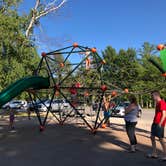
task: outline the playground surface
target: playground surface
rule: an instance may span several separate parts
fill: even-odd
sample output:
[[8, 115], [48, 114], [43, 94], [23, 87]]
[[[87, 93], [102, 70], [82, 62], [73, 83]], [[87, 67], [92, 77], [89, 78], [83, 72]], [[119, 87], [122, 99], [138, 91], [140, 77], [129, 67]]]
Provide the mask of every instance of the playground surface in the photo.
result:
[[[142, 118], [139, 120], [139, 124], [137, 126], [137, 134], [139, 145], [138, 147], [139, 151], [133, 154], [127, 152], [128, 146], [128, 139], [125, 132], [123, 119], [116, 118], [112, 119], [112, 127], [105, 129], [100, 129], [95, 136], [90, 133], [86, 126], [79, 124], [76, 125], [72, 124], [66, 124], [63, 126], [54, 123], [47, 125], [46, 131], [42, 132], [43, 133], [38, 132], [37, 124], [37, 120], [30, 120], [26, 117], [18, 117], [16, 124], [16, 132], [9, 132], [7, 124], [8, 124], [7, 119], [3, 118], [0, 119], [0, 164], [3, 166], [10, 166], [8, 165], [17, 166], [46, 166], [44, 165], [53, 166], [59, 165], [62, 166], [87, 166], [110, 165], [131, 165], [138, 166], [142, 165], [149, 166], [164, 166], [166, 162], [161, 162], [157, 160], [153, 159], [147, 159], [146, 154], [150, 152], [151, 149], [149, 136], [150, 134], [150, 127], [153, 115], [153, 111], [144, 110]], [[158, 142], [158, 150], [160, 154], [161, 152], [160, 146]]]

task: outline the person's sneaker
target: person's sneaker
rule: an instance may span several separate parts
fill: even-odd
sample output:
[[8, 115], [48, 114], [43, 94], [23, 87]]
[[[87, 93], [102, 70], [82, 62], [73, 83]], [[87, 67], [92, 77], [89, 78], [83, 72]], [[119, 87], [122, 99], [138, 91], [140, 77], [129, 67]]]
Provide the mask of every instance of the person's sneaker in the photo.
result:
[[131, 145], [129, 152], [131, 153], [135, 153], [136, 152], [135, 145]]
[[156, 154], [149, 154], [148, 153], [147, 158], [156, 159], [158, 158], [158, 155]]
[[166, 161], [166, 156], [162, 157], [158, 160], [162, 161]]
[[137, 151], [141, 151], [140, 150], [135, 144], [134, 147], [135, 145], [135, 150]]

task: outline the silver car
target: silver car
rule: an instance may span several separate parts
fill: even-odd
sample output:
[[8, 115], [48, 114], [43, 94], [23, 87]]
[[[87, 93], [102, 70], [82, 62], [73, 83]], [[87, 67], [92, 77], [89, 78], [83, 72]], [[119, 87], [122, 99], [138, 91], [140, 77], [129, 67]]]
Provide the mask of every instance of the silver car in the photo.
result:
[[50, 111], [54, 112], [58, 111], [57, 112], [60, 110], [64, 110], [63, 109], [71, 107], [70, 106], [70, 104], [64, 100], [58, 99], [53, 100], [51, 104], [51, 106], [50, 104], [51, 100], [47, 99], [49, 100], [44, 101], [43, 103], [39, 103], [37, 106], [38, 110], [43, 112], [47, 111], [47, 110], [49, 107], [49, 105], [51, 109]]
[[[112, 114], [110, 114], [114, 117], [122, 117], [122, 119], [125, 115], [125, 107], [126, 107], [131, 103], [127, 101], [126, 102], [122, 102], [116, 106], [112, 109]], [[142, 109], [140, 105], [139, 104], [139, 108], [138, 117], [141, 117], [142, 113]]]
[[18, 100], [13, 100], [3, 106], [2, 108], [5, 109], [11, 109], [9, 108], [14, 109], [26, 109], [27, 105], [27, 102], [26, 101]]

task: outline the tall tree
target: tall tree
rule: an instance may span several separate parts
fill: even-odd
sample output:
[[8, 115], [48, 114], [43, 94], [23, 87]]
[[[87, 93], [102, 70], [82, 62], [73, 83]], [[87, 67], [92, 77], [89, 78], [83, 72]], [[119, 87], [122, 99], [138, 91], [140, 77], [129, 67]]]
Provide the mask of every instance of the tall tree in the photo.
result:
[[134, 49], [130, 49], [130, 48], [126, 51], [122, 49], [117, 53], [112, 47], [107, 47], [103, 52], [103, 56], [106, 61], [105, 70], [105, 80], [119, 87], [124, 88], [126, 87], [131, 88], [133, 82], [137, 79], [138, 75], [138, 71], [139, 72], [137, 67], [138, 65], [136, 58], [136, 52]]
[[138, 51], [138, 53], [141, 57], [142, 58], [148, 58], [152, 55], [155, 55], [157, 51], [156, 52], [156, 48], [154, 44], [150, 44], [149, 42], [144, 42], [142, 46]]
[[28, 37], [33, 33], [33, 29], [35, 25], [39, 24], [40, 18], [41, 18], [50, 14], [50, 13], [54, 13], [58, 11], [66, 2], [68, 0], [58, 0], [60, 1], [56, 0], [36, 0], [36, 2], [34, 8], [31, 9], [30, 15], [27, 28], [25, 33], [26, 37]]
[[117, 53], [112, 47], [108, 47], [102, 52], [103, 56], [106, 61], [106, 63], [104, 71], [104, 78], [106, 82], [114, 85], [122, 89], [126, 87], [130, 89], [130, 91], [134, 92], [137, 96], [141, 105], [144, 106], [148, 107], [152, 106], [152, 101], [150, 97], [150, 92], [155, 89], [160, 90], [164, 98], [166, 97], [165, 93], [166, 91], [165, 84], [165, 80], [161, 75], [157, 68], [152, 65], [148, 60], [151, 56], [159, 63], [161, 63], [161, 61], [157, 54], [156, 55], [156, 50], [155, 46], [149, 43], [145, 42], [138, 52], [137, 52], [133, 49], [129, 48], [128, 50], [119, 49], [121, 50]]
[[37, 55], [36, 49], [33, 43], [25, 37], [24, 33], [26, 29], [27, 17], [21, 16], [19, 16], [17, 9], [18, 5], [20, 1], [18, 0], [11, 1], [9, 0], [2, 0], [0, 4], [1, 5], [0, 16], [0, 21], [1, 19], [0, 26], [0, 70], [1, 74], [0, 79], [0, 89], [2, 89], [8, 85], [15, 80], [24, 76], [27, 75], [31, 74], [33, 69], [35, 68], [39, 60], [39, 58]]
[[1, 71], [0, 80], [0, 91], [15, 80], [28, 75], [32, 75], [33, 70], [35, 69], [40, 59], [37, 53], [35, 42], [34, 38], [32, 37], [34, 33], [33, 29], [34, 29], [35, 25], [39, 24], [41, 18], [50, 14], [56, 12], [65, 4], [66, 0], [35, 0], [35, 7], [30, 10], [28, 15], [21, 15], [19, 11], [18, 12], [18, 7], [23, 0], [0, 0], [0, 20], [1, 18], [0, 27], [0, 73]]

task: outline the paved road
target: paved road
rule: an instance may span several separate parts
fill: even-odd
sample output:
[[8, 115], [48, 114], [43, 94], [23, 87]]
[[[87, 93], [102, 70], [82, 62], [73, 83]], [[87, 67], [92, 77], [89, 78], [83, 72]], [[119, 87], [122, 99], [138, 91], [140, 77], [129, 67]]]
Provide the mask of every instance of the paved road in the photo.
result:
[[[152, 109], [144, 109], [142, 115], [142, 117], [138, 119], [138, 121], [137, 128], [142, 129], [146, 131], [150, 132], [152, 122], [153, 122], [154, 115], [155, 111]], [[112, 118], [112, 119], [111, 121], [116, 124], [119, 124], [124, 125], [124, 120], [120, 118]], [[166, 132], [166, 127], [165, 129], [165, 134]]]
[[142, 118], [145, 120], [151, 121], [153, 119], [155, 112], [155, 110], [153, 109], [144, 109], [143, 111]]

